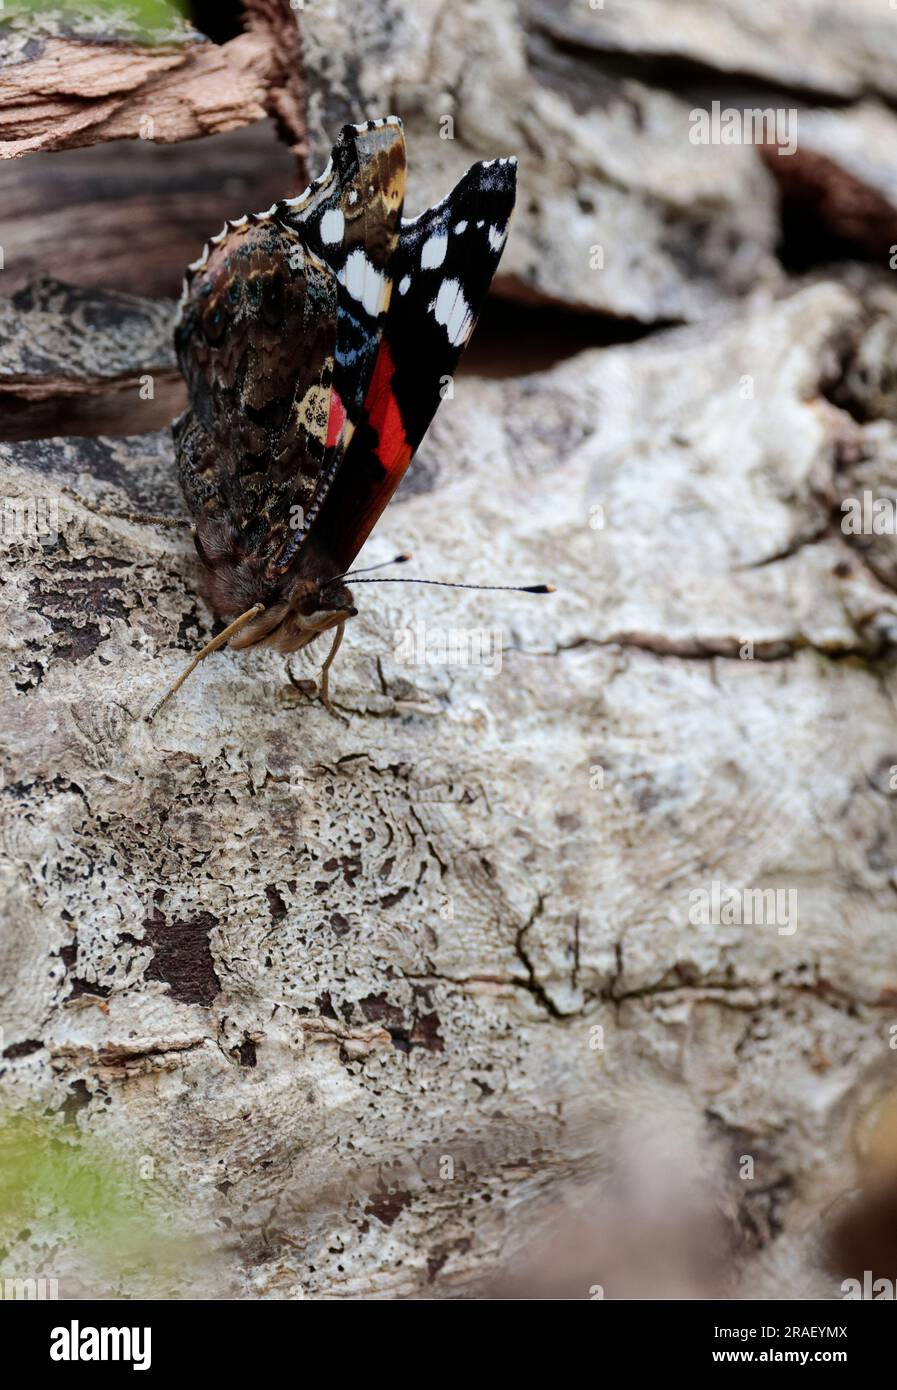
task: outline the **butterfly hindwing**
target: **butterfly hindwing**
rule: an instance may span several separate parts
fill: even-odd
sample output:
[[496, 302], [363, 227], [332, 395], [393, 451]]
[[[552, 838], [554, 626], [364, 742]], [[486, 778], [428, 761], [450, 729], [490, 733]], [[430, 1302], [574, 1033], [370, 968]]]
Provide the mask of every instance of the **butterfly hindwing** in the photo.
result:
[[185, 493], [194, 511], [201, 541], [204, 529], [210, 532], [206, 549], [218, 549], [228, 531], [240, 548], [270, 562], [290, 540], [292, 508], [306, 509], [313, 500], [325, 457], [329, 408], [336, 347], [337, 285], [331, 270], [305, 250], [297, 237], [272, 221], [256, 223], [247, 220], [212, 249], [185, 302], [176, 334], [177, 353], [190, 390], [191, 408], [175, 428], [178, 464]]
[[390, 118], [343, 129], [325, 173], [302, 196], [226, 225], [189, 271], [176, 334], [178, 357], [190, 391], [191, 408], [174, 427], [179, 470], [187, 499], [196, 518], [199, 548], [208, 564], [249, 555], [254, 570], [279, 574], [300, 551], [360, 419], [391, 293], [390, 265], [397, 244], [404, 189], [405, 156], [401, 122]]
[[374, 366], [367, 386], [362, 415], [314, 528], [317, 547], [340, 570], [348, 569], [395, 490], [433, 418], [470, 336], [500, 258], [514, 205], [516, 186], [516, 160], [500, 159], [474, 165], [445, 200], [416, 219], [403, 222], [392, 264], [392, 293]]

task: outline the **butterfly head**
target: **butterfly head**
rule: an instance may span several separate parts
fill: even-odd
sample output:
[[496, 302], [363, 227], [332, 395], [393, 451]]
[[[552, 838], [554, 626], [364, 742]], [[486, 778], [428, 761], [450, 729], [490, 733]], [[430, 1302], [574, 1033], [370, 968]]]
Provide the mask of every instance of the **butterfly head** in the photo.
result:
[[289, 615], [285, 621], [295, 636], [295, 645], [279, 648], [283, 650], [295, 650], [300, 646], [304, 646], [320, 633], [335, 627], [357, 614], [350, 589], [339, 578], [326, 581], [314, 579], [301, 579], [294, 585], [289, 597]]
[[350, 589], [339, 580], [321, 581], [310, 577], [297, 580], [279, 600], [268, 605], [230, 641], [230, 646], [238, 650], [257, 645], [269, 646], [282, 653], [289, 654], [306, 646], [320, 634], [341, 624], [357, 614]]

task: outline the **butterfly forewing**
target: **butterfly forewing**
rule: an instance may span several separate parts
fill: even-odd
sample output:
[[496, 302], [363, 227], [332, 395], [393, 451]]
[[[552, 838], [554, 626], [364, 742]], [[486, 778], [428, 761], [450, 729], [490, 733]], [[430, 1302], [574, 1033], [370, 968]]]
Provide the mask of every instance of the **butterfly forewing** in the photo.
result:
[[501, 159], [474, 165], [445, 200], [416, 219], [403, 223], [392, 263], [392, 294], [360, 421], [314, 528], [317, 545], [341, 571], [350, 566], [403, 476], [440, 403], [471, 333], [501, 256], [516, 196], [516, 160]]
[[306, 244], [334, 273], [338, 283], [337, 340], [326, 453], [318, 489], [302, 525], [281, 558], [282, 567], [289, 564], [309, 533], [362, 414], [363, 405], [380, 342], [384, 318], [393, 288], [391, 264], [397, 246], [405, 186], [405, 147], [401, 123], [394, 117], [359, 126], [345, 126], [330, 155], [333, 175], [327, 194], [284, 214], [286, 223], [297, 230]]

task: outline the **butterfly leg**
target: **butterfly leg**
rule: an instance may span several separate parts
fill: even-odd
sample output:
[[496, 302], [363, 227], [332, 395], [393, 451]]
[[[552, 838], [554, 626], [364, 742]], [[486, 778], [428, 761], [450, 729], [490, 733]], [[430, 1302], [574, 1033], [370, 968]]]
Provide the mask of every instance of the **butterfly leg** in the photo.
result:
[[337, 625], [333, 642], [330, 651], [321, 668], [319, 695], [322, 703], [329, 713], [343, 722], [348, 724], [348, 720], [337, 711], [330, 702], [329, 693], [329, 670], [342, 642], [346, 623], [342, 622]]
[[151, 722], [162, 707], [178, 690], [201, 662], [209, 655], [222, 647], [251, 620], [264, 611], [264, 604], [258, 603], [227, 626], [224, 630], [208, 642], [162, 696], [158, 698], [150, 709], [144, 716], [145, 722]]
[[67, 486], [63, 486], [62, 492], [72, 498], [89, 511], [101, 516], [126, 520], [135, 524], [157, 525], [169, 528], [189, 528], [193, 525], [188, 519], [173, 518], [158, 514], [115, 509], [85, 498]]

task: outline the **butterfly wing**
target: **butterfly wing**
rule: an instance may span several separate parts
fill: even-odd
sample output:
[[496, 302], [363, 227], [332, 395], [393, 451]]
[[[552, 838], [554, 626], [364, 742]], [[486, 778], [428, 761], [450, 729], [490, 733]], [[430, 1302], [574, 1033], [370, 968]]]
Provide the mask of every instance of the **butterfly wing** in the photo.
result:
[[[391, 118], [343, 128], [325, 172], [300, 198], [284, 200], [265, 212], [227, 224], [188, 272], [175, 342], [190, 394], [190, 408], [174, 427], [181, 484], [197, 523], [199, 551], [209, 567], [243, 565], [257, 589], [289, 567], [305, 539], [359, 422], [391, 291], [389, 267], [397, 242], [404, 190], [404, 141], [399, 121]], [[243, 595], [217, 595], [219, 610], [237, 607]]]
[[392, 264], [392, 293], [373, 368], [367, 384], [361, 418], [323, 504], [314, 529], [315, 547], [339, 572], [349, 568], [401, 480], [434, 415], [471, 333], [501, 256], [515, 199], [517, 162], [509, 157], [473, 165], [446, 199], [416, 219], [403, 222]]
[[183, 314], [175, 342], [190, 394], [191, 408], [175, 425], [176, 450], [182, 485], [207, 553], [218, 550], [227, 534], [240, 549], [271, 563], [290, 539], [292, 508], [310, 506], [323, 468], [336, 345], [337, 285], [331, 271], [303, 248], [297, 237], [270, 222], [236, 229], [212, 252]]
[[393, 286], [392, 263], [397, 246], [405, 188], [405, 147], [401, 121], [388, 116], [357, 126], [345, 126], [332, 150], [330, 188], [305, 203], [287, 200], [283, 217], [287, 226], [296, 230], [309, 250], [331, 269], [337, 280], [337, 316], [335, 360], [324, 464], [315, 495], [280, 564], [285, 568], [304, 544], [339, 468], [360, 418], [375, 362]]

